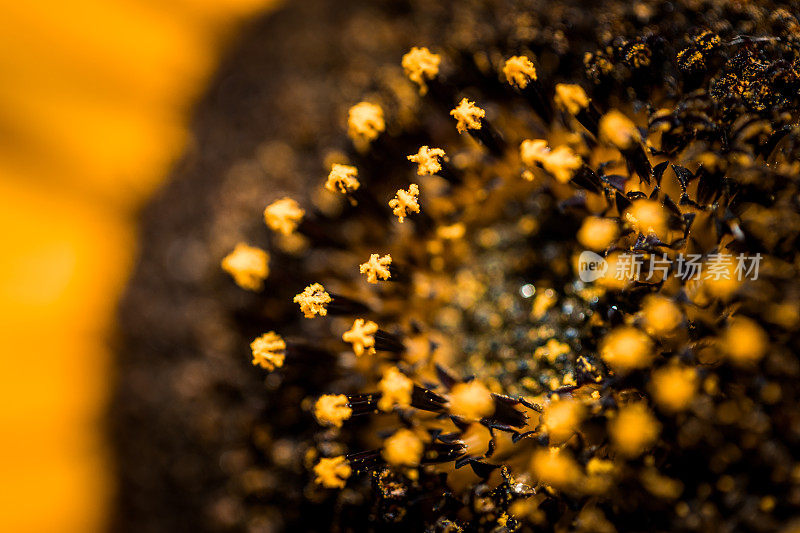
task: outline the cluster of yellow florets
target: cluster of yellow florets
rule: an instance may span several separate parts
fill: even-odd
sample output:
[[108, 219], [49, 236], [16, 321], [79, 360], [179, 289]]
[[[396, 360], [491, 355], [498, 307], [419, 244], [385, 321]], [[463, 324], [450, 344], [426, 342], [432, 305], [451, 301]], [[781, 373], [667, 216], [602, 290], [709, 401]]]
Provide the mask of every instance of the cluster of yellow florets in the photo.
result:
[[[469, 458], [489, 459], [497, 446], [500, 465], [518, 439], [536, 435], [511, 463], [548, 495], [563, 493], [602, 497], [626, 468], [638, 468], [636, 475], [648, 492], [669, 499], [681, 484], [659, 473], [650, 450], [658, 445], [665, 418], [685, 416], [700, 404], [697, 392], [714, 387], [713, 380], [703, 380], [703, 370], [680, 351], [687, 346], [687, 323], [700, 312], [691, 300], [695, 295], [729, 301], [740, 284], [709, 279], [682, 286], [669, 274], [647, 286], [631, 275], [613, 276], [629, 251], [669, 250], [670, 255], [680, 246], [681, 216], [690, 212], [662, 200], [661, 184], [650, 184], [651, 157], [665, 169], [669, 163], [627, 113], [612, 108], [603, 115], [581, 85], [558, 83], [552, 97], [563, 125], [581, 125], [580, 132], [559, 130], [527, 140], [528, 129], [519, 125], [511, 144], [480, 154], [498, 159], [491, 172], [476, 171], [476, 160], [448, 147], [452, 162], [443, 149], [424, 145], [406, 159], [416, 164], [419, 177], [441, 173], [447, 180], [420, 181], [425, 189], [426, 212], [420, 218], [435, 225], [414, 261], [427, 266], [410, 282], [409, 299], [419, 303], [401, 324], [418, 338], [398, 342], [397, 358], [364, 357], [384, 350], [391, 336], [374, 321], [357, 317], [341, 337], [359, 359], [347, 358], [361, 372], [374, 391], [359, 395], [324, 395], [314, 403], [314, 415], [321, 425], [338, 429], [355, 414], [370, 412], [401, 420], [404, 427], [381, 426], [387, 436], [370, 457], [413, 481], [433, 455], [434, 436], [455, 424], [456, 454], [468, 450]], [[549, 202], [571, 201], [581, 208], [576, 242], [604, 262], [606, 269], [597, 279], [569, 285], [569, 299], [546, 284], [527, 283], [518, 292], [531, 299], [521, 316], [530, 323], [509, 325], [507, 338], [501, 311], [514, 308], [515, 297], [468, 269], [453, 267], [460, 260], [479, 265], [511, 233], [535, 234], [538, 222], [535, 216], [520, 217], [512, 230], [492, 226], [492, 217], [503, 217], [503, 203], [513, 204], [518, 193], [540, 185], [519, 180], [519, 168], [529, 180], [536, 168], [544, 169]], [[766, 356], [770, 341], [763, 327], [731, 305], [702, 345], [703, 358], [725, 360], [750, 369]], [[518, 352], [474, 338], [473, 352], [459, 360], [452, 339], [444, 339], [449, 361], [473, 371], [470, 378], [452, 378], [431, 354], [437, 350], [415, 323], [427, 321], [451, 335], [474, 336], [463, 317], [480, 303], [482, 324], [504, 340], [514, 334], [531, 342]], [[361, 150], [387, 130], [382, 107], [363, 101], [350, 109], [347, 133]], [[493, 131], [484, 109], [465, 97], [450, 111], [459, 134], [468, 133], [485, 145]], [[542, 82], [531, 59], [514, 55], [503, 62], [502, 73], [519, 96], [536, 97]], [[402, 68], [423, 94], [438, 75], [441, 57], [416, 46], [402, 58]], [[314, 468], [318, 484], [339, 489], [358, 467], [358, 456], [322, 458]], [[265, 216], [270, 227], [283, 234], [295, 232], [305, 213], [287, 198], [268, 206]], [[254, 363], [269, 369], [282, 366], [285, 343], [272, 332], [253, 342]], [[317, 282], [293, 298], [307, 318], [326, 316], [333, 297]], [[226, 268], [245, 286], [260, 286], [262, 256], [250, 249]], [[360, 187], [357, 167], [334, 163], [324, 188], [349, 196]], [[387, 202], [399, 222], [420, 211], [420, 185], [411, 183]], [[374, 253], [358, 268], [370, 285], [392, 279], [393, 256]], [[583, 323], [600, 342], [581, 345], [572, 310], [580, 304]], [[406, 302], [389, 296], [376, 314], [384, 325]], [[638, 43], [630, 45], [631, 65], [641, 69], [649, 64], [648, 47]], [[482, 183], [505, 171], [507, 189], [492, 198]], [[511, 388], [505, 375], [522, 374], [520, 390], [535, 391], [528, 396], [502, 397]], [[569, 277], [569, 259], [552, 259], [553, 279]], [[531, 259], [520, 252], [509, 263], [525, 273]], [[624, 307], [604, 304], [634, 286]], [[453, 170], [464, 170], [466, 185], [450, 179]], [[437, 182], [456, 191], [450, 196], [435, 192]], [[620, 171], [625, 162], [629, 176], [616, 176], [605, 168]], [[645, 171], [636, 168], [632, 159], [644, 157]], [[705, 206], [693, 207], [692, 215], [701, 216]], [[388, 294], [399, 284], [379, 285]], [[505, 525], [509, 514], [496, 518]], [[481, 224], [473, 236], [467, 231]]]

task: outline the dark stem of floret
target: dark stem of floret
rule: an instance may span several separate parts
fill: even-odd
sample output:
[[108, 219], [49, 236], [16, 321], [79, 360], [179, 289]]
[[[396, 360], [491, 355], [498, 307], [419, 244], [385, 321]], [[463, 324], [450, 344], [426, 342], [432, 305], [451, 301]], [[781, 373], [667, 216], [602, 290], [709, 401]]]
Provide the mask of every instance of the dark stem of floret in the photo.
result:
[[551, 103], [552, 99], [547, 97], [548, 94], [539, 80], [530, 80], [524, 90], [518, 90], [539, 116], [545, 124], [551, 123], [553, 118], [553, 108]]
[[405, 265], [401, 265], [393, 261], [389, 266], [390, 277], [386, 281], [402, 283], [408, 283], [411, 279], [408, 272], [410, 270]]
[[383, 351], [387, 351], [397, 353], [402, 353], [405, 349], [402, 338], [398, 335], [387, 332], [384, 330], [379, 329], [374, 335], [375, 344], [374, 346], [376, 350]]
[[481, 127], [478, 129], [469, 129], [468, 131], [471, 136], [487, 148], [494, 157], [502, 157], [506, 149], [506, 144], [501, 133], [485, 118], [480, 118]]
[[441, 168], [436, 174], [438, 175], [447, 181], [452, 185], [459, 185], [463, 183], [463, 179], [458, 171], [449, 162], [442, 160], [440, 162]]
[[331, 300], [326, 306], [328, 313], [335, 316], [340, 315], [356, 315], [373, 312], [372, 311], [369, 306], [354, 299], [340, 295], [331, 293]]
[[311, 245], [316, 246], [343, 250], [348, 248], [348, 243], [338, 232], [334, 231], [335, 226], [330, 224], [330, 220], [318, 213], [314, 213], [314, 216], [305, 216], [298, 226], [297, 232], [309, 239]]
[[377, 412], [377, 405], [381, 395], [378, 393], [368, 394], [370, 393], [363, 394], [347, 395], [348, 405], [352, 410], [352, 416], [358, 416], [370, 414]]
[[580, 109], [578, 113], [574, 116], [582, 126], [583, 126], [597, 138], [599, 122], [601, 116], [594, 104], [590, 102], [588, 106]]

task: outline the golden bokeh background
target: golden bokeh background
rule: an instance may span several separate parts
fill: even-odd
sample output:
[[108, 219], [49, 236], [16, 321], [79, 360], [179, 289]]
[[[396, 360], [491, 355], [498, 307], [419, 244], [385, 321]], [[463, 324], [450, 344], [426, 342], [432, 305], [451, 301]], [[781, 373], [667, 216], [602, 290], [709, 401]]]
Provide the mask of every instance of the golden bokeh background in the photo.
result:
[[139, 207], [164, 179], [189, 139], [188, 126], [192, 104], [201, 94], [225, 47], [242, 21], [274, 5], [276, 0], [94, 0], [21, 2], [0, 0], [0, 236], [0, 352], [3, 361], [0, 376], [0, 532], [87, 532], [103, 530], [114, 491], [113, 465], [105, 448], [102, 424], [113, 370], [111, 344], [116, 304], [136, 258], [136, 215]]

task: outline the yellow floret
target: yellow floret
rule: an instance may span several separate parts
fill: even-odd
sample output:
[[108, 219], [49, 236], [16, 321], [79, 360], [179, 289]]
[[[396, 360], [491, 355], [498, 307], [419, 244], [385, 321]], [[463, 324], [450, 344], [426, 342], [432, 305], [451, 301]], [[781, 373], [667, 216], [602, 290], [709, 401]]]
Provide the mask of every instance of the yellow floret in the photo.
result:
[[503, 68], [503, 72], [509, 84], [513, 85], [521, 89], [525, 89], [531, 80], [537, 80], [537, 71], [531, 60], [524, 56], [513, 56], [506, 60]]
[[765, 355], [768, 344], [768, 337], [762, 328], [753, 320], [743, 317], [735, 317], [725, 331], [722, 337], [722, 347], [727, 356], [736, 364], [744, 366], [751, 365], [759, 361]]
[[305, 212], [294, 199], [286, 197], [276, 201], [265, 208], [264, 213], [264, 218], [267, 225], [270, 229], [283, 235], [290, 235], [294, 233], [304, 216]]
[[664, 237], [668, 231], [667, 220], [667, 211], [656, 200], [641, 199], [633, 202], [631, 206], [624, 212], [624, 219], [631, 224], [636, 231], [646, 234], [654, 234], [659, 237]]
[[401, 64], [408, 78], [419, 85], [420, 94], [427, 94], [427, 89], [426, 80], [432, 80], [438, 75], [441, 58], [439, 55], [432, 53], [427, 47], [412, 47], [410, 51], [405, 54], [402, 59]]
[[360, 274], [367, 274], [367, 282], [373, 284], [377, 283], [379, 278], [383, 280], [389, 280], [391, 275], [389, 267], [391, 265], [392, 261], [391, 255], [387, 254], [382, 257], [378, 254], [370, 254], [370, 259], [366, 262], [361, 264], [359, 268]]
[[615, 448], [624, 455], [630, 457], [638, 456], [656, 441], [661, 430], [658, 422], [647, 407], [641, 403], [634, 403], [621, 408], [616, 417], [609, 422], [609, 431]]
[[357, 168], [352, 166], [340, 164], [333, 164], [330, 172], [327, 178], [325, 185], [326, 190], [336, 193], [337, 191], [345, 195], [350, 194], [361, 186], [357, 178], [358, 172]]
[[313, 318], [318, 315], [323, 316], [327, 316], [327, 310], [326, 305], [332, 301], [331, 296], [327, 293], [322, 285], [317, 282], [306, 287], [303, 292], [298, 294], [294, 297], [293, 302], [299, 304], [301, 310], [306, 318]]
[[459, 133], [463, 133], [470, 129], [481, 129], [482, 125], [481, 121], [485, 116], [485, 111], [464, 97], [460, 102], [457, 107], [450, 111], [450, 115], [454, 117], [457, 121], [457, 129]]
[[341, 427], [344, 420], [349, 419], [352, 414], [352, 410], [348, 403], [346, 395], [339, 395], [323, 395], [316, 401], [314, 409], [314, 415], [319, 423], [326, 426]]
[[314, 468], [315, 478], [316, 483], [320, 484], [328, 488], [345, 488], [346, 480], [350, 477], [352, 470], [344, 456], [329, 458], [322, 458]]
[[403, 222], [410, 212], [420, 213], [420, 207], [418, 202], [419, 190], [418, 185], [412, 183], [407, 191], [402, 189], [398, 190], [394, 198], [390, 200], [389, 205], [393, 210], [394, 215], [396, 215], [401, 223]]
[[558, 489], [563, 489], [572, 487], [579, 483], [581, 479], [581, 471], [577, 464], [568, 452], [555, 447], [545, 449], [538, 449], [534, 452], [531, 463], [531, 468], [534, 475], [540, 482]]
[[629, 255], [617, 251], [609, 254], [606, 258], [608, 267], [604, 275], [598, 279], [596, 283], [601, 287], [612, 290], [622, 290], [632, 281], [635, 276], [634, 269], [630, 267], [630, 261], [626, 261], [626, 257], [630, 259]]
[[417, 154], [408, 155], [407, 159], [418, 164], [417, 175], [432, 175], [441, 170], [441, 159], [446, 159], [445, 151], [440, 148], [430, 148], [426, 145], [422, 145]]
[[599, 124], [600, 137], [605, 141], [610, 143], [620, 150], [625, 150], [629, 149], [635, 144], [641, 142], [641, 135], [633, 122], [626, 116], [618, 110], [612, 110], [601, 118]]
[[350, 108], [348, 118], [348, 134], [353, 141], [362, 143], [372, 141], [378, 137], [386, 128], [383, 109], [378, 105], [367, 102], [361, 102]]
[[559, 356], [570, 353], [571, 349], [566, 343], [561, 342], [554, 338], [552, 338], [547, 341], [545, 345], [536, 348], [534, 352], [534, 358], [539, 359], [547, 359], [550, 363], [554, 363]]
[[466, 226], [462, 223], [455, 223], [455, 224], [444, 226], [438, 226], [436, 230], [436, 235], [439, 239], [446, 240], [457, 240], [462, 238], [466, 232]]
[[737, 272], [737, 262], [732, 254], [721, 253], [709, 257], [707, 261], [703, 264], [702, 270], [703, 274], [702, 281], [702, 287], [704, 292], [710, 296], [727, 300], [732, 297], [740, 287], [744, 281]]
[[273, 331], [270, 331], [253, 340], [250, 345], [253, 357], [252, 362], [253, 365], [258, 365], [265, 369], [270, 371], [283, 366], [285, 356], [286, 344], [282, 337]]
[[642, 306], [642, 316], [644, 320], [645, 327], [652, 335], [663, 336], [673, 331], [681, 324], [683, 317], [680, 307], [670, 299], [662, 296], [653, 294], [646, 297]]
[[545, 409], [542, 418], [543, 428], [548, 434], [550, 438], [550, 444], [561, 444], [570, 438], [577, 430], [584, 416], [584, 406], [579, 401], [572, 399], [562, 399], [552, 401]]
[[605, 249], [613, 243], [619, 235], [619, 228], [617, 222], [613, 219], [602, 217], [588, 216], [584, 221], [577, 235], [578, 242], [590, 250], [598, 251]]
[[488, 388], [476, 380], [466, 383], [461, 383], [454, 386], [450, 392], [449, 397], [449, 409], [452, 414], [470, 420], [478, 420], [490, 415], [494, 412], [494, 401]]
[[554, 101], [563, 109], [574, 115], [578, 114], [582, 110], [588, 107], [589, 103], [589, 99], [584, 89], [578, 85], [558, 83], [555, 88], [555, 94]]
[[664, 410], [670, 412], [680, 411], [688, 407], [696, 393], [698, 382], [696, 369], [677, 365], [670, 365], [653, 372], [651, 379], [651, 391], [656, 402]]
[[567, 183], [573, 177], [575, 172], [583, 165], [582, 159], [567, 146], [563, 145], [558, 147], [554, 150], [550, 150], [545, 140], [539, 139], [534, 140], [524, 140], [520, 146], [520, 153], [523, 163], [529, 167], [533, 167], [538, 163], [561, 183]]
[[378, 403], [378, 408], [383, 411], [390, 411], [394, 406], [407, 407], [411, 405], [413, 386], [413, 381], [403, 374], [395, 367], [390, 367], [384, 374], [378, 385], [378, 388], [382, 395]]
[[647, 367], [651, 362], [653, 355], [653, 348], [651, 339], [643, 332], [631, 326], [621, 326], [607, 334], [600, 344], [600, 354], [603, 360], [615, 370], [623, 372], [639, 368]]
[[264, 280], [268, 277], [269, 271], [268, 263], [269, 259], [269, 254], [263, 250], [257, 247], [252, 247], [244, 243], [238, 243], [232, 252], [225, 257], [221, 263], [222, 268], [233, 277], [234, 281], [241, 287], [248, 290], [257, 291], [262, 290]]
[[616, 468], [613, 462], [608, 460], [604, 460], [593, 456], [586, 464], [586, 473], [590, 476], [601, 476], [610, 475], [615, 472]]
[[381, 453], [388, 464], [395, 466], [415, 466], [419, 464], [424, 448], [424, 444], [420, 438], [411, 430], [403, 428], [397, 431], [384, 442], [384, 446]]
[[365, 351], [371, 354], [375, 353], [374, 345], [375, 343], [374, 335], [378, 330], [378, 325], [372, 321], [366, 321], [363, 319], [359, 318], [354, 320], [353, 325], [350, 330], [346, 331], [342, 336], [343, 341], [350, 343], [356, 356], [361, 356]]

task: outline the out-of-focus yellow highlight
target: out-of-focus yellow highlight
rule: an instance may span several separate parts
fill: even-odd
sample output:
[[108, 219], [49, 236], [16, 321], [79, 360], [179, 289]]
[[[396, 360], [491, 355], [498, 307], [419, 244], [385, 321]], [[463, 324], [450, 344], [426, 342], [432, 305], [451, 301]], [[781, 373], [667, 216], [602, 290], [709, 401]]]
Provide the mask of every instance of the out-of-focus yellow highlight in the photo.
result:
[[186, 142], [188, 112], [215, 66], [222, 45], [238, 21], [277, 2], [273, 0], [97, 0], [24, 2], [0, 0], [0, 73], [0, 241], [0, 429], [0, 531], [29, 532], [102, 531], [113, 492], [113, 471], [104, 442], [102, 425], [111, 373], [109, 342], [116, 304], [135, 257], [134, 211], [159, 184]]
[[3, 248], [0, 263], [0, 331], [3, 371], [0, 375], [0, 427], [4, 428], [0, 448], [0, 467], [4, 480], [0, 487], [0, 526], [3, 531], [90, 531], [99, 529], [112, 487], [99, 423], [107, 396], [108, 370], [107, 335], [114, 310], [115, 296], [120, 293], [133, 252], [132, 232], [123, 218], [63, 190], [59, 196], [41, 193], [34, 185], [0, 183], [0, 227], [4, 227]]

